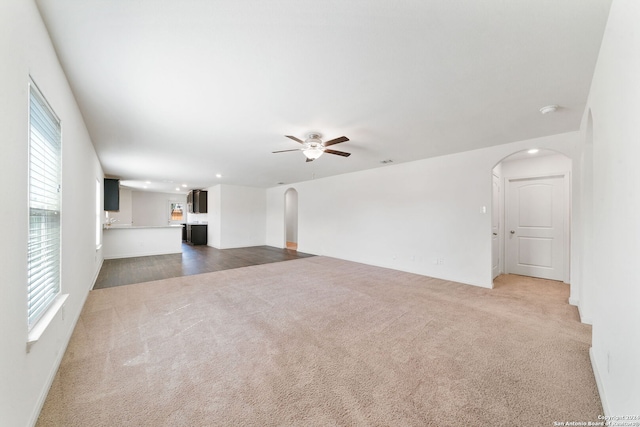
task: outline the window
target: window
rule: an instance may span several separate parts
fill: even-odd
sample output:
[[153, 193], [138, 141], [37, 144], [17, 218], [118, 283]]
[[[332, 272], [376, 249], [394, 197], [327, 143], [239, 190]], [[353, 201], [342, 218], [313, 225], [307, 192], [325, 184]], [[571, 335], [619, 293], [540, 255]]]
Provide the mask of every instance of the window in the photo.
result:
[[60, 292], [61, 212], [61, 128], [60, 121], [32, 81], [29, 87], [29, 184], [28, 189], [29, 211], [28, 262], [28, 324], [30, 330], [54, 301]]
[[183, 221], [184, 219], [184, 203], [178, 202], [170, 202], [170, 221]]

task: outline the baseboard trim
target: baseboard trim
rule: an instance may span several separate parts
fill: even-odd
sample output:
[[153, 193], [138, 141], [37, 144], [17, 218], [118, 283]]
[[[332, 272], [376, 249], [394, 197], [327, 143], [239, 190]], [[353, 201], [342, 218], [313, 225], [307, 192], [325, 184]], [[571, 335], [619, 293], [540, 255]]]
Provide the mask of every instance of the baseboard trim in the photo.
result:
[[579, 304], [576, 304], [581, 323], [592, 325], [593, 323], [592, 319], [589, 317], [584, 316], [581, 309]]
[[592, 319], [589, 317], [584, 316], [579, 303], [579, 299], [574, 297], [570, 297], [568, 301], [569, 304], [573, 306], [577, 307], [581, 323], [592, 325], [593, 323]]
[[596, 360], [594, 353], [593, 347], [590, 347], [589, 352], [590, 359], [598, 391], [605, 416], [611, 416], [611, 412], [607, 401], [603, 383], [601, 377]]

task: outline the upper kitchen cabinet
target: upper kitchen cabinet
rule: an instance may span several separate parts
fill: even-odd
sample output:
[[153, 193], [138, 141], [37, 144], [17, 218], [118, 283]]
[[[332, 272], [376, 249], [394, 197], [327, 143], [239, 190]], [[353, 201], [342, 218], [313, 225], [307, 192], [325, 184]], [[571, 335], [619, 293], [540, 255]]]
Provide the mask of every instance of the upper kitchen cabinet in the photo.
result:
[[193, 190], [188, 193], [187, 199], [188, 211], [191, 213], [207, 213], [207, 191], [203, 190]]
[[120, 207], [119, 206], [120, 202], [119, 195], [119, 179], [112, 179], [104, 178], [104, 211], [119, 211]]

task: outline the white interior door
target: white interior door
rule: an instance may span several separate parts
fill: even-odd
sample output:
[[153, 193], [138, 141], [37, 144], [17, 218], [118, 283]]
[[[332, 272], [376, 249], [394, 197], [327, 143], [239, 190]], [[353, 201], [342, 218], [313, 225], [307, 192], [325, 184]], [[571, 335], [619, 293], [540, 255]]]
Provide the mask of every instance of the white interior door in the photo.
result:
[[500, 201], [501, 197], [500, 178], [493, 174], [492, 212], [492, 278], [497, 277], [500, 273], [500, 231]]
[[563, 281], [565, 265], [565, 234], [567, 213], [564, 175], [547, 177], [520, 179], [509, 179], [506, 197], [506, 206], [505, 253], [507, 264], [507, 272], [516, 274]]

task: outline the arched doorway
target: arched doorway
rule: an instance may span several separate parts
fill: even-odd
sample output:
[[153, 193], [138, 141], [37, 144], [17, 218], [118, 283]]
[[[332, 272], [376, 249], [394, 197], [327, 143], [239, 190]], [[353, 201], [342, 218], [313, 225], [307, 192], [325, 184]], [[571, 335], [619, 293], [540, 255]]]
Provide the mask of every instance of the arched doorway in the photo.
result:
[[292, 250], [297, 250], [298, 244], [298, 194], [296, 190], [290, 187], [285, 193], [285, 248]]
[[492, 263], [493, 279], [502, 272], [569, 282], [570, 249], [571, 159], [563, 154], [550, 150], [531, 149], [512, 154], [501, 161], [493, 168]]

